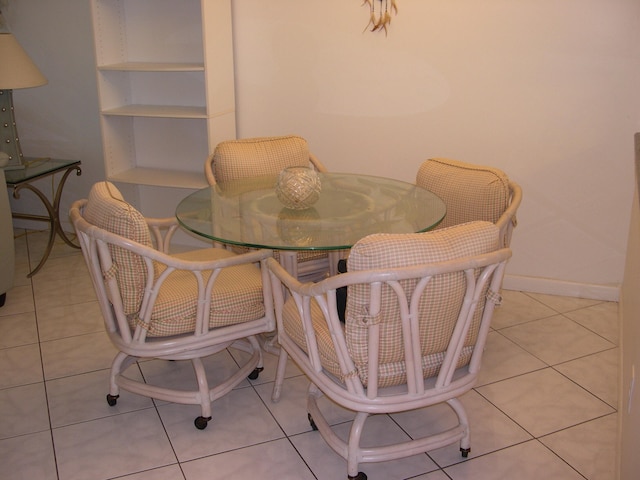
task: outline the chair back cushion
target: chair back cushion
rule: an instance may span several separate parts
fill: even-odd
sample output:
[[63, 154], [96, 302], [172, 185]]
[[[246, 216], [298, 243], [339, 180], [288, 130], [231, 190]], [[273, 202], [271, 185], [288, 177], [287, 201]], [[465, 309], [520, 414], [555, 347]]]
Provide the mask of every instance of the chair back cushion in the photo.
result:
[[[118, 189], [112, 183], [104, 181], [94, 184], [89, 194], [83, 215], [87, 222], [99, 228], [149, 247], [153, 246], [149, 230], [142, 214], [124, 200]], [[123, 307], [127, 316], [138, 312], [143, 296], [147, 277], [146, 265], [140, 256], [125, 249], [111, 244], [110, 249], [115, 266], [115, 273], [123, 303]]]
[[240, 178], [254, 177], [277, 174], [286, 167], [295, 166], [308, 166], [310, 156], [307, 141], [301, 137], [300, 136], [265, 137], [225, 141], [218, 144], [214, 152], [213, 165], [213, 172], [217, 182], [219, 183]]
[[489, 167], [475, 165], [450, 159], [435, 158], [424, 161], [419, 169], [416, 179], [416, 184], [429, 190], [439, 196], [445, 203], [447, 207], [447, 214], [438, 227], [443, 228], [476, 220], [481, 220], [496, 223], [509, 205], [510, 197], [509, 179], [505, 173], [498, 169]]
[[[375, 234], [364, 238], [353, 247], [348, 259], [348, 271], [408, 267], [474, 256], [494, 251], [499, 248], [499, 229], [491, 223], [478, 221], [422, 234]], [[346, 341], [361, 380], [367, 385], [368, 345], [368, 330], [372, 322], [380, 323], [379, 387], [406, 383], [406, 374], [400, 312], [396, 294], [389, 286], [383, 285], [381, 296], [381, 314], [372, 319], [369, 314], [371, 288], [367, 283], [348, 286], [346, 317]], [[437, 275], [431, 280], [421, 298], [419, 306], [419, 322], [424, 378], [436, 375], [459, 315], [465, 294], [466, 283], [463, 271]], [[465, 343], [465, 353], [458, 366], [469, 362], [484, 309], [483, 294]], [[414, 279], [401, 282], [405, 291], [412, 292], [418, 280]]]

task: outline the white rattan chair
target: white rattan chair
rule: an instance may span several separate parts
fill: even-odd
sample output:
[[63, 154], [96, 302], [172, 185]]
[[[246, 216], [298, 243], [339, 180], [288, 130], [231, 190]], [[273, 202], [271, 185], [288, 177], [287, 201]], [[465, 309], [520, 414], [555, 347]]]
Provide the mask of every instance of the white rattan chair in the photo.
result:
[[[124, 199], [114, 185], [108, 182], [99, 182], [92, 187], [89, 198], [73, 203], [70, 213], [95, 289], [109, 337], [118, 351], [112, 363], [107, 402], [115, 406], [121, 389], [149, 397], [182, 404], [200, 405], [202, 414], [195, 419], [196, 428], [204, 429], [211, 418], [211, 403], [228, 392], [247, 377], [255, 379], [262, 369], [262, 352], [254, 335], [274, 330], [273, 301], [265, 263], [271, 252], [267, 250], [238, 255], [224, 249], [212, 248], [170, 255], [169, 242], [178, 225], [175, 219], [146, 219]], [[134, 380], [123, 374], [137, 359], [191, 360], [197, 380], [192, 391], [175, 390]], [[238, 348], [249, 353], [250, 357], [240, 368], [218, 385], [209, 386], [202, 359], [228, 347]]]
[[[348, 479], [366, 480], [366, 475], [359, 471], [359, 463], [385, 461], [410, 456], [458, 442], [463, 456], [470, 452], [469, 425], [463, 404], [456, 398], [474, 387], [478, 376], [485, 343], [506, 263], [511, 254], [510, 248], [501, 248], [498, 227], [488, 222], [472, 222], [423, 234], [376, 234], [364, 238], [353, 247], [348, 259], [348, 272], [316, 283], [301, 283], [290, 275], [273, 259], [268, 260], [275, 302], [278, 336], [281, 349], [272, 400], [279, 401], [288, 354], [310, 380], [307, 407], [312, 428], [317, 429], [331, 448], [347, 461]], [[442, 403], [449, 404], [459, 421], [451, 428], [398, 444], [362, 447], [361, 442], [365, 421], [372, 414], [395, 413], [426, 407]], [[324, 395], [343, 407], [356, 412], [347, 441], [337, 435], [324, 417], [317, 400]], [[339, 321], [336, 305], [336, 289], [346, 285], [348, 290], [345, 324]], [[371, 445], [376, 439], [367, 438], [365, 443]]]
[[[225, 141], [218, 144], [213, 154], [209, 156], [205, 164], [205, 175], [209, 184], [213, 185], [241, 178], [253, 177], [267, 175], [276, 175], [286, 167], [299, 166], [309, 166], [320, 172], [327, 172], [326, 168], [309, 150], [308, 143], [304, 138], [294, 135], [273, 137], [262, 137]], [[300, 279], [320, 279], [335, 271], [339, 257], [337, 252], [331, 255], [326, 252], [309, 252], [300, 252], [296, 255], [297, 261], [288, 267]], [[279, 259], [279, 253], [274, 251], [274, 257]]]
[[437, 228], [443, 228], [475, 220], [489, 221], [499, 226], [503, 246], [509, 246], [513, 230], [516, 225], [516, 213], [522, 199], [522, 191], [520, 186], [508, 178], [504, 172], [496, 168], [483, 166], [442, 158], [432, 158], [423, 162], [419, 168], [416, 178], [416, 184], [433, 192], [445, 202], [447, 209], [446, 216]]

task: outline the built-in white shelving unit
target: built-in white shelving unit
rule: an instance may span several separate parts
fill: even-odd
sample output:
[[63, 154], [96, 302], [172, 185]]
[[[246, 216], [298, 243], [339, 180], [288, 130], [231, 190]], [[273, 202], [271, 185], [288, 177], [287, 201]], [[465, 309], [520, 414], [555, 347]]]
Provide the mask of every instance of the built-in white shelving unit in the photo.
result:
[[235, 138], [235, 106], [231, 0], [91, 0], [96, 53], [98, 85], [106, 176], [110, 181], [146, 186], [193, 189], [207, 186], [203, 171], [205, 159], [220, 141]]

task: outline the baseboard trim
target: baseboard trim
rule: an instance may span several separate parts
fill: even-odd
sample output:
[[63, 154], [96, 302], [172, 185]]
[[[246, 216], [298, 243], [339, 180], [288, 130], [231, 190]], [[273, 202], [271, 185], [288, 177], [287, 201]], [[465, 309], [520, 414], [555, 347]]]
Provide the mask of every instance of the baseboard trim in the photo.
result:
[[536, 277], [531, 277], [507, 274], [504, 278], [503, 283], [503, 288], [509, 290], [514, 290], [533, 293], [537, 293], [582, 298], [618, 302], [620, 297], [620, 285], [608, 285], [588, 284]]

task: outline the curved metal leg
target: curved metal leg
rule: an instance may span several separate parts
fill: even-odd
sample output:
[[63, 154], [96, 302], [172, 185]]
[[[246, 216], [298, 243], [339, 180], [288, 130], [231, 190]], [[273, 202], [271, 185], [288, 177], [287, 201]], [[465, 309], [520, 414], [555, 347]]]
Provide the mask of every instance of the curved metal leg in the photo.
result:
[[72, 242], [67, 236], [62, 227], [60, 219], [60, 204], [63, 188], [67, 178], [74, 169], [76, 172], [76, 176], [81, 176], [81, 169], [77, 166], [67, 169], [57, 186], [53, 204], [53, 209], [55, 214], [56, 232], [66, 244], [74, 248], [80, 248], [80, 246]]
[[41, 191], [30, 184], [24, 184], [16, 187], [13, 193], [14, 198], [19, 198], [19, 191], [24, 188], [33, 192], [41, 201], [45, 207], [48, 213], [48, 217], [24, 214], [14, 215], [23, 218], [37, 220], [48, 221], [49, 225], [49, 236], [46, 248], [40, 261], [38, 264], [27, 276], [29, 278], [36, 274], [42, 267], [49, 256], [54, 244], [56, 231], [58, 228], [56, 222], [56, 213], [52, 205], [47, 198]]
[[56, 234], [68, 245], [74, 248], [79, 248], [81, 247], [71, 241], [63, 230], [60, 219], [60, 204], [63, 188], [70, 173], [75, 170], [78, 177], [81, 173], [80, 166], [74, 165], [65, 171], [56, 188], [53, 203], [36, 187], [30, 183], [23, 183], [16, 186], [13, 191], [13, 195], [16, 199], [20, 198], [20, 190], [25, 189], [32, 191], [41, 201], [47, 210], [48, 216], [27, 214], [14, 214], [13, 217], [41, 221], [45, 221], [49, 223], [49, 235], [48, 242], [43, 255], [39, 263], [27, 276], [29, 278], [36, 274], [43, 266], [50, 254], [53, 248]]

